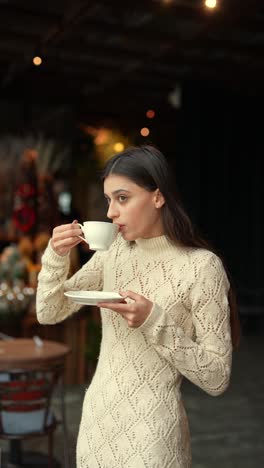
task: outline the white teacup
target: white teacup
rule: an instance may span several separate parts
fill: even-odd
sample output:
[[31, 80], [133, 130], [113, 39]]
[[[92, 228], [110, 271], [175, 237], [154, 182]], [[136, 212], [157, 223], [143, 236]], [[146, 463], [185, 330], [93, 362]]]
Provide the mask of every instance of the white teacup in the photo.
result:
[[107, 250], [115, 239], [117, 235], [118, 231], [118, 226], [112, 223], [107, 222], [95, 221], [87, 221], [82, 224], [78, 223], [84, 235], [84, 238], [89, 245], [90, 249], [95, 250]]

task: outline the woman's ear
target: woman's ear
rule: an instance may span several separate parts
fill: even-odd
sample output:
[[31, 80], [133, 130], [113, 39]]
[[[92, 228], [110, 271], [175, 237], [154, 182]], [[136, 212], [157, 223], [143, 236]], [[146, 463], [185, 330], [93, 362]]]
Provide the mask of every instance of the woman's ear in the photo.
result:
[[155, 207], [159, 209], [160, 208], [165, 204], [165, 199], [162, 193], [161, 193], [159, 189], [156, 189], [155, 194], [155, 200], [154, 198]]

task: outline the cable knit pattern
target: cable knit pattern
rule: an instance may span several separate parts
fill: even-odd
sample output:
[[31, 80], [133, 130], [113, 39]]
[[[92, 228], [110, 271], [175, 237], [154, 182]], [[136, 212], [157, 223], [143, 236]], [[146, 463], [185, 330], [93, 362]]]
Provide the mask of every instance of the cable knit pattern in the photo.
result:
[[70, 279], [66, 280], [69, 267], [69, 258], [56, 255], [49, 245], [43, 257], [37, 294], [37, 316], [41, 323], [54, 323], [64, 319], [80, 307], [64, 296], [64, 290], [104, 290], [109, 291], [130, 290], [143, 295], [154, 303], [152, 311], [144, 323], [137, 329], [129, 328], [122, 316], [107, 309], [101, 309], [103, 334], [97, 370], [85, 396], [77, 446], [77, 468], [189, 468], [191, 464], [190, 436], [187, 419], [181, 397], [180, 387], [183, 375], [210, 395], [219, 395], [227, 388], [230, 375], [232, 350], [227, 296], [229, 284], [220, 259], [214, 254], [204, 249], [182, 248], [173, 245], [163, 236], [152, 239], [140, 239], [132, 243], [127, 243], [120, 234], [108, 252], [96, 252], [88, 263]]

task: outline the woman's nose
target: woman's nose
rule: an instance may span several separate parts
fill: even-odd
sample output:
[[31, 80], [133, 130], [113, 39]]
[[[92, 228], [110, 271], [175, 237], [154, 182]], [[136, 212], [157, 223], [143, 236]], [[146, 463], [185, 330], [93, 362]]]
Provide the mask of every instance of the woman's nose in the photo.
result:
[[113, 219], [117, 217], [118, 216], [118, 212], [117, 210], [112, 203], [110, 203], [108, 208], [107, 215], [107, 216], [109, 219]]

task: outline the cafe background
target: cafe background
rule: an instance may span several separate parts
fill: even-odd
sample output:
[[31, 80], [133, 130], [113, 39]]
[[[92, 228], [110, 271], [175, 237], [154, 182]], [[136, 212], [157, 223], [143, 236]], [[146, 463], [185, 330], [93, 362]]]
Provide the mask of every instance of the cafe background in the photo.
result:
[[[261, 78], [264, 68], [262, 59], [249, 53], [253, 38], [258, 51], [262, 44], [258, 31], [251, 27], [248, 40], [245, 30], [250, 18], [256, 22], [260, 18], [261, 8], [259, 3], [244, 5], [244, 10], [238, 12], [235, 0], [228, 9], [224, 2], [213, 12], [193, 1], [193, 6], [153, 2], [140, 7], [128, 5], [123, 11], [102, 2], [94, 9], [83, 1], [63, 15], [59, 24], [55, 17], [60, 13], [59, 2], [48, 3], [46, 9], [15, 1], [13, 8], [1, 4], [1, 15], [6, 24], [2, 42], [0, 104], [0, 246], [1, 250], [0, 273], [0, 324], [14, 335], [43, 331], [34, 324], [34, 295], [41, 256], [55, 225], [73, 220], [105, 219], [105, 209], [99, 177], [100, 169], [107, 158], [132, 144], [155, 143], [167, 156], [173, 165], [183, 201], [195, 224], [224, 257], [235, 282], [242, 318], [248, 325], [260, 319], [264, 305], [263, 272], [263, 172], [264, 148], [261, 116], [264, 102], [264, 94]], [[81, 245], [72, 255], [72, 273], [92, 255]], [[204, 24], [197, 29], [194, 4], [202, 9]], [[122, 31], [116, 33], [110, 22], [122, 25]], [[227, 45], [223, 37], [224, 30], [231, 43]], [[175, 37], [181, 33], [182, 37], [175, 46]], [[22, 35], [19, 19], [25, 21]], [[237, 47], [230, 41], [234, 35], [237, 39]], [[85, 46], [79, 43], [80, 36], [86, 39]], [[157, 47], [158, 38], [161, 46], [155, 52], [150, 46]], [[111, 59], [104, 56], [108, 46]], [[50, 38], [45, 38], [44, 30], [50, 32]], [[43, 62], [35, 66], [36, 56]], [[148, 59], [147, 65], [142, 60], [144, 54]], [[32, 317], [25, 325], [28, 313]], [[168, 27], [174, 24], [175, 33]], [[196, 53], [200, 60], [192, 58]], [[177, 65], [171, 65], [174, 57]], [[180, 29], [185, 24], [185, 33]]]
[[[13, 336], [37, 336], [66, 342], [72, 348], [65, 374], [67, 384], [89, 383], [96, 365], [100, 339], [100, 319], [97, 308], [85, 307], [61, 324], [45, 326], [38, 324], [35, 317], [35, 293], [41, 257], [55, 225], [74, 220], [106, 220], [106, 209], [99, 177], [100, 170], [107, 159], [130, 145], [150, 143], [158, 146], [171, 162], [183, 201], [195, 224], [223, 256], [233, 278], [237, 292], [243, 336], [262, 332], [264, 305], [263, 190], [264, 149], [262, 116], [264, 103], [263, 77], [264, 13], [262, 2], [253, 1], [219, 1], [215, 11], [206, 9], [203, 1], [148, 1], [111, 5], [107, 2], [69, 2], [49, 1], [42, 5], [17, 1], [0, 3], [2, 28], [0, 52], [0, 330]], [[71, 253], [71, 275], [92, 255], [83, 243]]]

